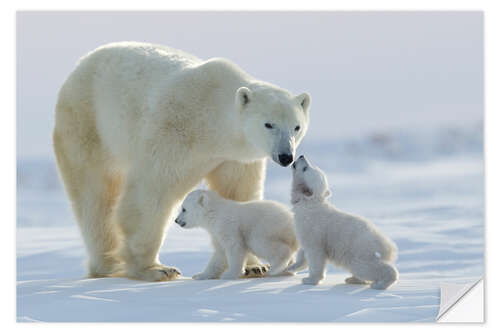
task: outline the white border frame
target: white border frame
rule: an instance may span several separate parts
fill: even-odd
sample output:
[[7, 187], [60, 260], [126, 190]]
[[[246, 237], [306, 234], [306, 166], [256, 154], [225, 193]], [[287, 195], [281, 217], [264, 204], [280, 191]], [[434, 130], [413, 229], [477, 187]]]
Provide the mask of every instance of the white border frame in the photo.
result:
[[[495, 143], [500, 142], [497, 129], [500, 110], [498, 92], [500, 85], [498, 32], [500, 32], [500, 18], [497, 1], [478, 0], [474, 1], [446, 0], [397, 1], [386, 0], [370, 1], [354, 0], [328, 3], [320, 0], [297, 1], [293, 0], [284, 1], [254, 0], [243, 3], [234, 1], [220, 0], [202, 1], [186, 0], [165, 4], [159, 8], [159, 2], [151, 0], [132, 1], [128, 0], [113, 0], [105, 2], [95, 0], [77, 1], [47, 0], [42, 1], [19, 0], [15, 2], [3, 2], [0, 11], [0, 31], [3, 45], [0, 58], [2, 119], [1, 142], [2, 146], [1, 180], [2, 223], [9, 229], [3, 233], [1, 245], [3, 267], [7, 272], [2, 275], [2, 300], [1, 304], [2, 326], [7, 330], [22, 330], [35, 329], [55, 332], [71, 330], [105, 329], [136, 330], [139, 324], [15, 324], [15, 317], [16, 308], [13, 303], [16, 291], [15, 284], [15, 220], [15, 171], [16, 165], [15, 128], [15, 88], [16, 72], [15, 59], [16, 25], [15, 18], [17, 10], [125, 10], [133, 11], [146, 10], [304, 10], [361, 10], [365, 11], [378, 10], [465, 10], [484, 11], [485, 31], [485, 123], [486, 200], [485, 221], [487, 253], [499, 253], [499, 242], [491, 239], [498, 234], [500, 221], [498, 210], [494, 210], [500, 197], [498, 189], [499, 179], [498, 147]], [[147, 327], [156, 330], [213, 329], [219, 331], [253, 331], [267, 328], [276, 329], [275, 325], [251, 324], [203, 324], [203, 329], [197, 324], [147, 324]], [[423, 328], [418, 324], [337, 324], [333, 327], [326, 324], [309, 324], [314, 330], [325, 331], [334, 329], [351, 330], [359, 330], [359, 325], [370, 325], [369, 330], [400, 331], [404, 325], [404, 331], [417, 332]], [[489, 295], [499, 295], [497, 282], [489, 285], [488, 281], [498, 281], [498, 269], [486, 254], [485, 288]], [[499, 329], [498, 320], [493, 316], [489, 317], [489, 309], [497, 310], [496, 300], [486, 296], [485, 315], [485, 327]], [[426, 324], [425, 329], [453, 330], [467, 332], [478, 327], [461, 324]], [[297, 331], [306, 328], [304, 324], [280, 324], [282, 329]]]

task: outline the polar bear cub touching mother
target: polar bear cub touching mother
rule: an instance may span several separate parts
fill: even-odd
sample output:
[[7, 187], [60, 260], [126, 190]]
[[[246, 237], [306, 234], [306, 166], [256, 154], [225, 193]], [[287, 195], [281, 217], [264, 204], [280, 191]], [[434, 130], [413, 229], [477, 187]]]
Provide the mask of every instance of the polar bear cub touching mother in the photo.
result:
[[246, 259], [249, 254], [253, 254], [260, 258], [266, 259], [271, 265], [268, 275], [292, 274], [284, 272], [291, 263], [298, 248], [293, 223], [293, 215], [287, 207], [274, 201], [262, 200], [239, 202], [222, 198], [215, 191], [197, 190], [190, 193], [183, 202], [180, 214], [174, 221], [183, 228], [202, 227], [208, 231], [215, 251], [205, 270], [192, 278], [199, 280], [208, 279], [236, 279], [242, 276]]
[[362, 284], [370, 282], [373, 289], [385, 289], [392, 285], [398, 278], [398, 272], [393, 263], [396, 259], [397, 253], [397, 247], [390, 239], [377, 230], [374, 224], [363, 218], [349, 214], [338, 209], [327, 201], [330, 194], [326, 177], [320, 169], [312, 166], [304, 156], [300, 156], [292, 165], [293, 176], [292, 191], [292, 201], [296, 231], [301, 247], [295, 264], [288, 269], [295, 272], [306, 267], [306, 260], [309, 267], [309, 276], [303, 279], [303, 284], [317, 284], [324, 279], [327, 261], [331, 261], [336, 265], [349, 271], [353, 274], [345, 282]]

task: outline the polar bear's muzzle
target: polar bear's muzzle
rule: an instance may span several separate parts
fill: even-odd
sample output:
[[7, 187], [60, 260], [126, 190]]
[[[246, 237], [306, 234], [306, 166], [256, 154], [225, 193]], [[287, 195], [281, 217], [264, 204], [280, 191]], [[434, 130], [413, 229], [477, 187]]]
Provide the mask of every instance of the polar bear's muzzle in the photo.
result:
[[289, 154], [279, 154], [278, 157], [280, 165], [284, 166], [285, 167], [291, 164], [294, 158], [293, 159], [293, 155]]
[[272, 156], [273, 161], [284, 167], [288, 166], [294, 161], [295, 145], [295, 141], [293, 137], [290, 137], [281, 133], [279, 142]]
[[290, 152], [284, 152], [282, 153], [277, 153], [272, 155], [272, 157], [273, 161], [277, 163], [281, 166], [286, 167], [290, 165], [293, 162], [294, 158], [293, 154]]

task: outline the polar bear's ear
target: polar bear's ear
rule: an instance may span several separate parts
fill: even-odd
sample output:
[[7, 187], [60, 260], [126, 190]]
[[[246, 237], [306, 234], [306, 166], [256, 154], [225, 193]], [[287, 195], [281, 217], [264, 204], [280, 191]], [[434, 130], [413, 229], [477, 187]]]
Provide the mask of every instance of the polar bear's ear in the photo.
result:
[[310, 95], [307, 93], [303, 93], [297, 96], [296, 95], [296, 99], [303, 109], [304, 111], [308, 111], [310, 105], [311, 99]]
[[330, 197], [332, 193], [331, 192], [328, 188], [324, 193], [323, 196], [324, 200], [325, 199]]
[[243, 107], [249, 104], [251, 100], [253, 93], [249, 88], [245, 87], [241, 87], [237, 90], [236, 95], [236, 104], [241, 106]]

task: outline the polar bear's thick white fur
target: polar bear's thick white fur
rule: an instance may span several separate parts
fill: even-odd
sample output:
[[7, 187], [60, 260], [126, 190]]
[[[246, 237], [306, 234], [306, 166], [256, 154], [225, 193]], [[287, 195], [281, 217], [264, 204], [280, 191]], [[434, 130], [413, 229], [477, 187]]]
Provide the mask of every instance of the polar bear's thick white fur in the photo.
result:
[[250, 253], [268, 261], [270, 265], [269, 275], [288, 274], [283, 271], [292, 263], [294, 255], [298, 248], [293, 222], [293, 216], [289, 208], [277, 202], [265, 200], [260, 200], [245, 202], [238, 202], [222, 198], [215, 191], [197, 190], [190, 193], [183, 202], [181, 211], [175, 222], [184, 228], [202, 227], [207, 230], [210, 235], [214, 249], [213, 255], [204, 271], [192, 277], [196, 279], [237, 279], [242, 275], [246, 257]]
[[392, 285], [398, 278], [398, 272], [394, 265], [397, 254], [397, 247], [392, 241], [378, 230], [373, 223], [361, 217], [349, 214], [338, 209], [327, 201], [330, 194], [326, 177], [320, 169], [311, 165], [304, 156], [300, 156], [292, 165], [293, 174], [292, 193], [292, 200], [296, 233], [301, 246], [296, 263], [290, 267], [291, 271], [301, 270], [309, 264], [309, 276], [303, 279], [303, 284], [317, 284], [324, 279], [326, 266], [328, 261], [351, 272], [353, 276], [345, 280], [348, 283], [371, 283], [371, 287], [375, 289], [385, 289]]
[[[165, 229], [173, 210], [198, 183], [205, 179], [210, 187], [226, 198], [242, 201], [262, 198], [266, 156], [285, 167], [292, 162], [295, 150], [305, 134], [308, 126], [310, 97], [306, 93], [296, 96], [276, 86], [254, 79], [230, 61], [216, 58], [204, 61], [183, 52], [163, 46], [130, 42], [105, 45], [84, 56], [60, 89], [56, 109], [56, 121], [53, 140], [57, 162], [89, 255], [89, 276], [102, 277], [113, 275], [123, 266], [123, 274], [131, 278], [153, 281], [174, 279], [178, 274], [178, 270], [161, 265], [158, 259], [158, 251], [162, 243]], [[257, 258], [250, 257], [248, 263], [258, 264]]]

